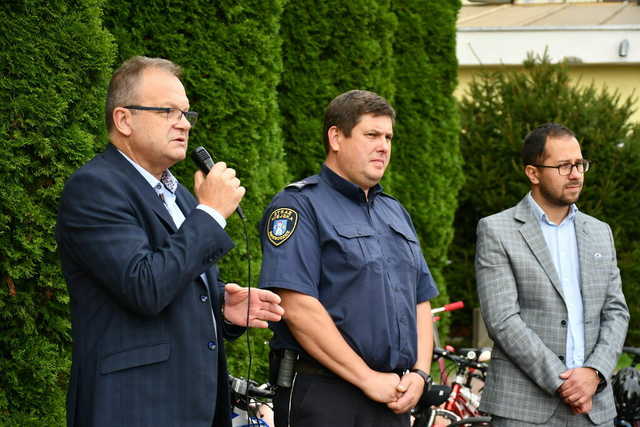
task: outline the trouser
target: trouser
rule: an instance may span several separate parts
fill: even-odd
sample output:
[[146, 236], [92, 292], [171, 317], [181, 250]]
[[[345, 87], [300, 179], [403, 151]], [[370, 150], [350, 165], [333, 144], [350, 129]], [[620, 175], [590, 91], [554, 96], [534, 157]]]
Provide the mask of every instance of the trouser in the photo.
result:
[[[492, 426], [495, 427], [577, 427], [596, 427], [586, 414], [573, 415], [568, 405], [561, 402], [550, 419], [540, 424], [536, 424], [510, 419], [499, 417], [492, 414]], [[613, 426], [613, 419], [603, 424], [598, 424], [597, 427], [606, 427]]]
[[410, 427], [409, 414], [396, 415], [385, 404], [373, 401], [369, 398], [358, 388], [336, 376], [315, 375], [296, 373], [291, 388], [279, 388], [273, 401], [275, 414], [275, 423], [277, 427], [325, 427], [330, 426], [343, 427], [370, 427], [374, 426], [397, 427]]

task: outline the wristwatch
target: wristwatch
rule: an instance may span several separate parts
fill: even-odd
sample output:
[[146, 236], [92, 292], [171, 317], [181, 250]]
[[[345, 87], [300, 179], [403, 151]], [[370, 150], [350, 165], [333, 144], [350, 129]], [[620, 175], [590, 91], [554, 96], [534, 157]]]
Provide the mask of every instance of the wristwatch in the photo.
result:
[[596, 394], [600, 393], [606, 387], [607, 383], [606, 379], [605, 378], [600, 371], [594, 368], [591, 368], [596, 374], [598, 376], [599, 380], [595, 393]]
[[411, 369], [410, 372], [418, 374], [424, 381], [425, 383], [425, 388], [429, 388], [431, 386], [432, 380], [431, 376], [427, 373], [422, 370], [418, 369]]

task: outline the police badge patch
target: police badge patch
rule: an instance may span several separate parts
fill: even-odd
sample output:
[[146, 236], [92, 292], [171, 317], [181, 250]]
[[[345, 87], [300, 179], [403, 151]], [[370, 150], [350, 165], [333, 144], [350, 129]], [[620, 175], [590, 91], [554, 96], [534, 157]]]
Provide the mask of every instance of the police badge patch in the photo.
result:
[[285, 242], [294, 232], [296, 228], [298, 220], [298, 214], [295, 210], [288, 208], [278, 208], [273, 211], [270, 216], [267, 224], [266, 231], [268, 240], [275, 246], [279, 246]]

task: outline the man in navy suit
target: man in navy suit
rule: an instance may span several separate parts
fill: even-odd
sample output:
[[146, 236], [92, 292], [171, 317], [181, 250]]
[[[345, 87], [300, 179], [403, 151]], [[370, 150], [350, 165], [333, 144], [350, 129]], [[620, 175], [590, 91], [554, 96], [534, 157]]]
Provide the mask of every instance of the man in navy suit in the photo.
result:
[[[127, 61], [114, 73], [107, 96], [106, 119], [111, 143], [106, 150], [77, 171], [66, 184], [59, 209], [57, 237], [63, 270], [71, 297], [73, 348], [71, 379], [68, 396], [68, 426], [230, 426], [230, 407], [223, 339], [240, 336], [244, 326], [267, 327], [267, 321], [278, 321], [283, 313], [278, 296], [268, 291], [253, 289], [249, 305], [247, 289], [234, 284], [221, 284], [215, 263], [235, 245], [223, 229], [245, 193], [234, 171], [221, 162], [216, 164], [207, 176], [198, 171], [195, 176], [195, 198], [171, 175], [169, 168], [185, 158], [190, 130], [198, 114], [189, 110], [189, 102], [180, 79], [180, 68], [166, 59], [135, 57]], [[247, 325], [247, 305], [251, 311]]]

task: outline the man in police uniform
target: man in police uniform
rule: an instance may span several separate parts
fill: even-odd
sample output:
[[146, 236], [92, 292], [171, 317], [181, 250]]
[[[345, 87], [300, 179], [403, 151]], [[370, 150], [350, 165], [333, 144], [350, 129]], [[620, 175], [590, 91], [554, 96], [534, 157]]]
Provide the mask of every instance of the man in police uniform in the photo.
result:
[[276, 424], [280, 426], [317, 426], [338, 425], [361, 426], [408, 426], [410, 411], [428, 385], [432, 348], [432, 324], [429, 299], [437, 295], [437, 289], [424, 259], [410, 217], [398, 201], [383, 193], [379, 183], [390, 160], [395, 112], [385, 99], [371, 92], [355, 90], [340, 95], [332, 101], [325, 112], [324, 139], [327, 157], [320, 173], [290, 185], [276, 196], [265, 212], [261, 225], [263, 256], [260, 287], [274, 289], [282, 298], [286, 324], [271, 324], [275, 334], [272, 343], [272, 376], [274, 381], [285, 350], [293, 350], [296, 358], [291, 386], [279, 388], [275, 400]]

